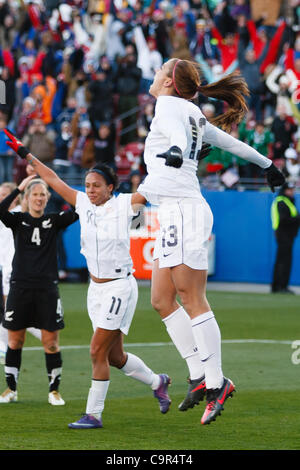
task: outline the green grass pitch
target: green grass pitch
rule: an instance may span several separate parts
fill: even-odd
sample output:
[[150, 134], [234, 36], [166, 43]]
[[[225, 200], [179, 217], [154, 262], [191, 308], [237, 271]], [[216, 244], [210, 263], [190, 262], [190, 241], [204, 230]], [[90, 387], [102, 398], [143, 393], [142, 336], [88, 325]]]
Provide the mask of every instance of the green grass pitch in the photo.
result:
[[[138, 355], [155, 371], [168, 373], [173, 380], [169, 391], [173, 402], [167, 415], [162, 415], [149, 387], [125, 376], [113, 368], [111, 372], [111, 381], [103, 415], [103, 429], [89, 430], [72, 430], [67, 427], [68, 423], [77, 419], [85, 412], [86, 399], [91, 379], [91, 369], [88, 346], [92, 332], [91, 324], [86, 311], [86, 297], [87, 285], [75, 284], [61, 284], [60, 290], [65, 312], [66, 327], [61, 334], [61, 342], [64, 364], [60, 390], [67, 404], [62, 407], [53, 407], [47, 403], [48, 386], [43, 352], [38, 341], [28, 334], [22, 358], [22, 365], [19, 380], [19, 403], [0, 404], [0, 450], [158, 450], [298, 450], [300, 446], [299, 412], [300, 406], [300, 307], [299, 296], [221, 292], [208, 292], [208, 297], [221, 329], [223, 365], [224, 374], [235, 382], [237, 391], [233, 399], [227, 400], [224, 413], [210, 426], [201, 426], [200, 420], [204, 407], [203, 403], [193, 409], [183, 413], [177, 410], [178, 405], [186, 393], [188, 372], [185, 364], [170, 341], [164, 326], [150, 304], [150, 288], [139, 287], [139, 300], [134, 320], [129, 335], [125, 339], [126, 350]], [[0, 387], [6, 388], [3, 368], [1, 368]]]

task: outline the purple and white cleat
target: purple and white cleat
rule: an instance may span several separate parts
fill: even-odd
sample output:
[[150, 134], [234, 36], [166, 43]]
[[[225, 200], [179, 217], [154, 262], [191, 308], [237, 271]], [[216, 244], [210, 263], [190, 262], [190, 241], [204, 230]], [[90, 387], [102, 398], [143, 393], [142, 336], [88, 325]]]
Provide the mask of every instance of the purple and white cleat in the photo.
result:
[[158, 399], [159, 403], [160, 410], [163, 414], [167, 413], [169, 409], [171, 404], [171, 400], [168, 394], [168, 387], [171, 383], [171, 381], [170, 377], [166, 374], [159, 374], [161, 382], [160, 381], [160, 386], [153, 393], [154, 397]]
[[102, 419], [98, 420], [97, 418], [92, 415], [88, 414], [84, 414], [78, 421], [68, 424], [68, 427], [74, 429], [87, 429], [102, 428]]

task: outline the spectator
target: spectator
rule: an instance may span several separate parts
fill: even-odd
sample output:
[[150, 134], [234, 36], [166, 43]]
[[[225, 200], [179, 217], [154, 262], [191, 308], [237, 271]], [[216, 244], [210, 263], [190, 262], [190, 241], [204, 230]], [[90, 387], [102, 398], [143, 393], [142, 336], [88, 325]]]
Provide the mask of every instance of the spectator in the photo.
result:
[[73, 82], [70, 86], [70, 91], [73, 89], [74, 96], [77, 104], [77, 109], [78, 107], [82, 108], [87, 109], [88, 105], [87, 91], [89, 82], [89, 76], [81, 69], [76, 72], [75, 80], [74, 78]]
[[12, 42], [12, 37], [14, 24], [14, 20], [11, 14], [10, 8], [8, 2], [5, 0], [0, 0], [0, 42], [1, 46], [5, 48], [9, 47]]
[[62, 111], [57, 117], [55, 121], [56, 130], [59, 132], [62, 123], [66, 121], [70, 123], [71, 123], [72, 120], [77, 108], [77, 102], [75, 97], [73, 96], [69, 96], [66, 101], [66, 106], [64, 107]]
[[34, 99], [29, 96], [24, 99], [24, 100], [22, 104], [22, 109], [16, 123], [16, 132], [19, 138], [23, 138], [24, 134], [28, 132], [29, 127], [32, 122], [33, 117], [36, 103]]
[[60, 129], [56, 136], [55, 141], [55, 158], [53, 161], [53, 168], [55, 172], [59, 174], [61, 178], [68, 177], [69, 169], [71, 164], [68, 158], [69, 147], [72, 139], [71, 125], [69, 121], [62, 121]]
[[144, 142], [144, 141], [148, 134], [152, 120], [154, 116], [154, 102], [150, 102], [145, 105], [145, 106], [143, 110], [140, 114], [138, 121], [138, 136], [140, 141]]
[[121, 183], [118, 190], [122, 193], [135, 193], [142, 180], [142, 176], [139, 170], [132, 170], [130, 174], [128, 180]]
[[38, 104], [37, 111], [35, 111], [33, 115], [43, 121], [46, 126], [52, 122], [52, 113], [51, 115], [52, 105], [53, 101], [56, 90], [56, 82], [54, 78], [47, 76], [41, 83], [34, 87], [31, 94]]
[[74, 170], [76, 175], [82, 177], [84, 168], [91, 168], [94, 164], [95, 153], [94, 150], [94, 139], [91, 134], [92, 128], [90, 121], [86, 120], [79, 123], [79, 117], [77, 113], [73, 118], [72, 125], [72, 138], [69, 149], [68, 154], [68, 158], [72, 164]]
[[9, 181], [9, 182], [13, 181], [13, 167], [14, 159], [10, 151], [10, 149], [6, 144], [7, 139], [3, 131], [7, 126], [7, 118], [3, 113], [0, 117], [0, 184], [5, 181]]
[[[269, 156], [271, 152], [271, 145], [274, 141], [274, 137], [268, 128], [266, 128], [262, 122], [256, 122], [254, 128], [249, 130], [246, 129], [244, 137], [246, 141], [249, 145], [260, 153], [265, 156]], [[241, 170], [242, 176], [245, 178], [263, 178], [263, 172], [258, 169], [251, 163], [247, 163], [247, 165], [242, 165]]]
[[168, 59], [172, 50], [170, 37], [169, 34], [169, 22], [166, 17], [165, 13], [160, 9], [155, 9], [149, 21], [149, 30], [153, 31], [153, 35], [156, 39], [157, 49], [161, 55], [164, 61]]
[[250, 93], [248, 100], [248, 105], [250, 110], [253, 111], [256, 120], [261, 121], [263, 116], [262, 115], [262, 105], [261, 94], [263, 90], [263, 84], [261, 78], [260, 70], [260, 66], [264, 59], [266, 55], [268, 48], [268, 43], [265, 47], [263, 52], [257, 60], [256, 58], [255, 51], [251, 46], [247, 48], [244, 41], [240, 40], [239, 42], [238, 57], [239, 67], [242, 74], [245, 79], [249, 89]]
[[296, 151], [293, 147], [289, 147], [285, 152], [286, 163], [285, 164], [285, 174], [288, 180], [288, 181], [292, 182], [295, 186], [295, 187], [300, 186], [300, 165], [297, 152]]
[[271, 128], [271, 130], [274, 136], [273, 155], [273, 160], [283, 158], [285, 150], [293, 143], [293, 136], [297, 130], [297, 126], [294, 121], [293, 118], [288, 116], [286, 108], [287, 107], [279, 106], [277, 110], [277, 114], [274, 119]]
[[211, 29], [205, 19], [201, 18], [196, 21], [196, 35], [195, 40], [191, 42], [190, 47], [192, 53], [195, 57], [199, 54], [202, 60], [211, 62], [215, 61], [219, 62], [221, 58], [217, 40], [213, 36]]
[[125, 115], [122, 119], [122, 132], [120, 142], [121, 145], [125, 145], [130, 142], [133, 142], [137, 140], [137, 124], [138, 94], [140, 87], [142, 72], [140, 68], [136, 66], [137, 60], [133, 44], [126, 47], [126, 53], [119, 65], [116, 75], [116, 91], [119, 95], [118, 106], [118, 111], [119, 115]]
[[138, 26], [134, 28], [134, 37], [135, 45], [137, 49], [137, 65], [142, 71], [141, 86], [139, 92], [144, 94], [148, 92], [156, 71], [160, 68], [163, 62], [162, 56], [158, 50], [155, 38], [151, 37], [146, 40], [142, 28]]
[[26, 146], [33, 155], [38, 155], [43, 162], [49, 166], [51, 166], [54, 159], [55, 153], [55, 132], [52, 130], [47, 130], [46, 126], [43, 120], [39, 119], [33, 119], [32, 124], [29, 126], [28, 131], [24, 136], [23, 141]]
[[274, 107], [276, 111], [278, 107], [282, 106], [286, 107], [286, 111], [289, 116], [293, 115], [292, 107], [290, 102], [292, 94], [296, 87], [294, 83], [289, 79], [288, 75], [284, 73], [284, 69], [279, 66], [275, 66], [271, 72], [267, 76], [266, 81], [266, 85], [273, 95], [275, 99]]
[[15, 78], [9, 68], [5, 66], [0, 68], [0, 80], [4, 81], [6, 94], [5, 99], [5, 104], [0, 104], [0, 108], [7, 116], [8, 122], [10, 122], [13, 116], [13, 112], [15, 104], [16, 99]]
[[114, 122], [100, 122], [94, 132], [94, 141], [95, 163], [104, 163], [109, 166], [116, 170], [115, 157], [115, 146], [116, 132]]
[[88, 86], [88, 90], [91, 96], [90, 100], [90, 104], [88, 108], [88, 112], [90, 121], [96, 125], [101, 121], [109, 121], [112, 119], [114, 110], [113, 96], [114, 84], [112, 76], [107, 73], [105, 67], [104, 69], [100, 66], [95, 75], [95, 79], [91, 81]]
[[235, 0], [233, 5], [231, 6], [230, 11], [231, 16], [235, 19], [242, 15], [249, 19], [250, 15], [250, 8], [247, 0]]
[[119, 57], [123, 57], [125, 53], [125, 46], [122, 40], [122, 34], [124, 33], [126, 26], [123, 22], [115, 18], [111, 15], [109, 15], [107, 27], [107, 45], [106, 49], [109, 60], [115, 61]]

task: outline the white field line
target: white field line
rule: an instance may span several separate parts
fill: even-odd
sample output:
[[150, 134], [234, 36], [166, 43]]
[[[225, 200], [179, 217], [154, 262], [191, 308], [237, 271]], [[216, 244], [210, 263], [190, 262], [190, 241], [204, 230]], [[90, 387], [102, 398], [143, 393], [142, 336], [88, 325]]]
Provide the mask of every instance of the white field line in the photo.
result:
[[[247, 344], [251, 343], [264, 344], [278, 344], [291, 345], [293, 342], [293, 340], [279, 340], [257, 339], [234, 339], [230, 340], [222, 340], [222, 344]], [[136, 347], [154, 347], [169, 346], [173, 346], [172, 342], [151, 342], [149, 343], [125, 343], [124, 346], [125, 348]], [[86, 349], [90, 347], [89, 345], [69, 345], [65, 346], [60, 346], [60, 349], [64, 350], [79, 349]], [[36, 346], [38, 347], [24, 347], [22, 351], [34, 351], [43, 350], [43, 347]]]

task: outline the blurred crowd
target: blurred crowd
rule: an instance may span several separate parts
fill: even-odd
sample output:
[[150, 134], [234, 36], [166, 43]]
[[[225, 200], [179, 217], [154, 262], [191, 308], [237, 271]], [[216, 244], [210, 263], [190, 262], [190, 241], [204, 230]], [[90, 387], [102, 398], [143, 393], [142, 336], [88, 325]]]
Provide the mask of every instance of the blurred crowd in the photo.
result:
[[[2, 129], [7, 127], [20, 138], [31, 151], [70, 183], [81, 184], [85, 171], [97, 162], [104, 162], [116, 169], [121, 184], [120, 190], [127, 192], [135, 190], [146, 171], [143, 161], [144, 144], [154, 112], [155, 104], [148, 91], [156, 70], [169, 58], [193, 59], [201, 65], [203, 83], [210, 83], [233, 71], [239, 71], [246, 81], [250, 91], [248, 99], [249, 112], [241, 124], [232, 129], [233, 135], [246, 142], [273, 161], [296, 186], [300, 186], [300, 0], [226, 0], [43, 0], [0, 0], [0, 181], [20, 181], [26, 174], [24, 163], [19, 157], [12, 156]], [[210, 155], [199, 164], [199, 177], [204, 187], [215, 189], [259, 187], [264, 178], [259, 168], [221, 150], [213, 148]], [[224, 103], [198, 96], [198, 103], [206, 117], [210, 119], [225, 110]]]

